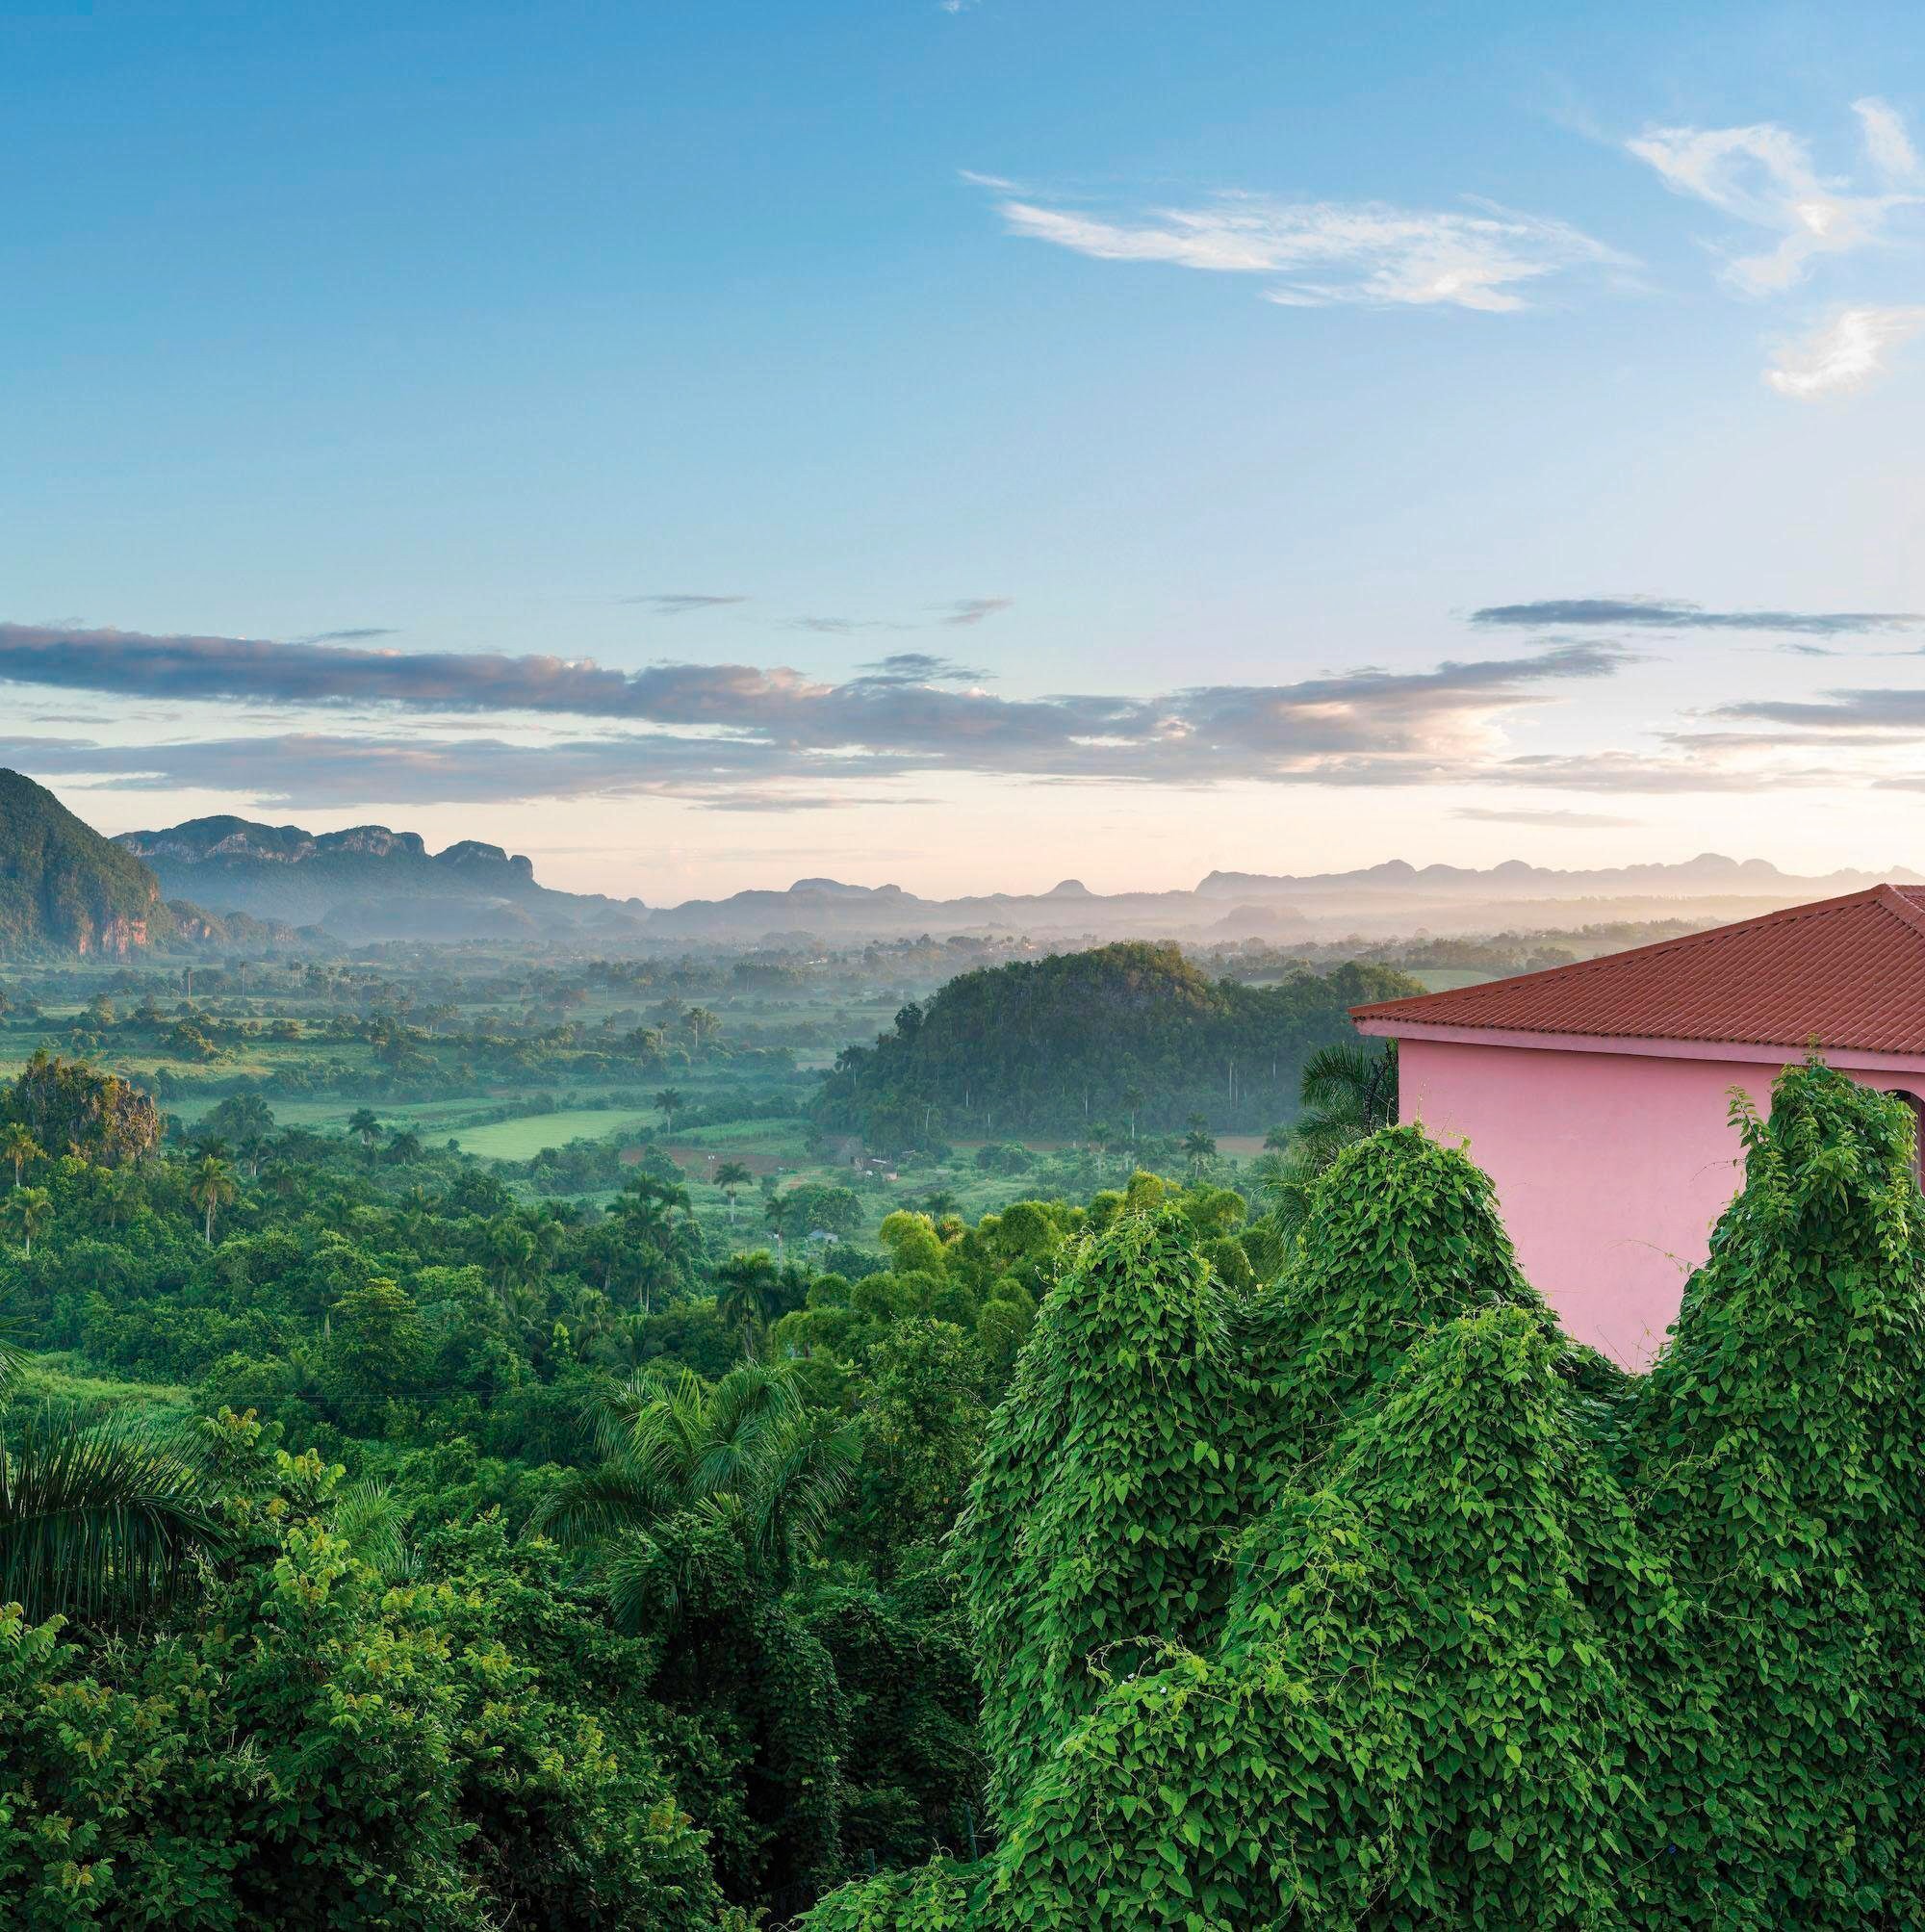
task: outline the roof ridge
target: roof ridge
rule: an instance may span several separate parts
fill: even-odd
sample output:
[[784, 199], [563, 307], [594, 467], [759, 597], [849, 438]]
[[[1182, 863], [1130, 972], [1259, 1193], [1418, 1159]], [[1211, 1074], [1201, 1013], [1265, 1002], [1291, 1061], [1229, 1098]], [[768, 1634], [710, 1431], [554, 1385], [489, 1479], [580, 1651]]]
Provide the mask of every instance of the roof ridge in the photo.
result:
[[1531, 972], [1357, 1006], [1351, 1017], [1370, 1032], [1401, 1021], [1494, 1032], [1663, 1038], [1689, 1041], [1877, 1048], [1925, 1054], [1925, 891], [1881, 882], [1857, 890]]
[[1881, 882], [1873, 890], [1885, 908], [1902, 920], [1921, 937], [1925, 937], [1925, 907], [1914, 905], [1905, 889], [1888, 882]]

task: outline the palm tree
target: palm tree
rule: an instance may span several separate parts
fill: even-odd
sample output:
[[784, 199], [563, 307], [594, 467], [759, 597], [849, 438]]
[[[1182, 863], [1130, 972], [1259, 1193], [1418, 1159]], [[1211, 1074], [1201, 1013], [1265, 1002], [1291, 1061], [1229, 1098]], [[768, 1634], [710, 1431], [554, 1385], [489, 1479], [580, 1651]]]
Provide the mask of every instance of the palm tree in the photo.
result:
[[728, 1204], [731, 1225], [734, 1224], [736, 1192], [754, 1179], [751, 1171], [741, 1162], [732, 1160], [719, 1165], [714, 1176], [714, 1183], [724, 1194]]
[[0, 1137], [0, 1157], [10, 1161], [13, 1168], [13, 1186], [17, 1190], [22, 1183], [25, 1164], [44, 1157], [44, 1151], [25, 1125], [17, 1122], [9, 1125]]
[[1144, 1102], [1144, 1094], [1140, 1086], [1130, 1084], [1125, 1086], [1120, 1096], [1121, 1103], [1128, 1112], [1130, 1121], [1130, 1138], [1133, 1146], [1137, 1139], [1137, 1125], [1138, 1114]]
[[690, 1008], [683, 1018], [698, 1048], [706, 1050], [714, 1042], [723, 1027], [720, 1016], [710, 1009], [699, 1005]]
[[116, 1227], [133, 1217], [145, 1203], [147, 1184], [139, 1171], [130, 1165], [109, 1171], [103, 1177], [99, 1199], [109, 1224]]
[[933, 1222], [937, 1223], [958, 1212], [961, 1204], [959, 1198], [952, 1190], [938, 1188], [931, 1191], [923, 1198], [922, 1210]]
[[1299, 1098], [1303, 1109], [1294, 1128], [1296, 1145], [1316, 1151], [1320, 1168], [1328, 1164], [1343, 1147], [1398, 1121], [1398, 1072], [1396, 1043], [1393, 1040], [1377, 1051], [1350, 1042], [1322, 1047], [1306, 1060], [1300, 1076]]
[[483, 1237], [489, 1256], [499, 1270], [498, 1290], [505, 1307], [511, 1286], [526, 1280], [533, 1270], [536, 1254], [534, 1236], [525, 1222], [511, 1214], [499, 1217], [487, 1225]]
[[654, 1094], [653, 1104], [664, 1115], [668, 1132], [674, 1134], [674, 1116], [685, 1103], [685, 1097], [679, 1090], [668, 1088]]
[[406, 1164], [419, 1161], [423, 1153], [423, 1144], [419, 1135], [410, 1129], [398, 1129], [390, 1138], [387, 1153], [388, 1160], [397, 1164]]
[[[1193, 1175], [1199, 1173], [1203, 1163], [1217, 1153], [1217, 1142], [1204, 1126], [1192, 1123], [1182, 1142], [1182, 1150], [1189, 1159]], [[1192, 1116], [1193, 1122], [1197, 1119]]]
[[345, 1131], [361, 1141], [364, 1151], [370, 1150], [381, 1132], [379, 1120], [372, 1110], [364, 1107], [356, 1110], [350, 1117]]
[[113, 1419], [91, 1424], [52, 1412], [29, 1424], [12, 1447], [0, 1443], [0, 1602], [19, 1601], [31, 1619], [58, 1612], [93, 1618], [123, 1605], [140, 1609], [164, 1600], [190, 1576], [199, 1555], [218, 1550], [226, 1540], [202, 1469], [194, 1458], [165, 1439]]
[[0, 1215], [18, 1234], [23, 1243], [24, 1258], [31, 1259], [33, 1240], [50, 1224], [53, 1214], [52, 1198], [45, 1189], [20, 1187], [16, 1185], [0, 1206]]
[[1399, 1121], [1397, 1043], [1391, 1040], [1380, 1052], [1348, 1042], [1321, 1048], [1306, 1060], [1299, 1078], [1300, 1114], [1281, 1153], [1261, 1180], [1271, 1198], [1271, 1218], [1285, 1233], [1300, 1224], [1306, 1215], [1312, 1184], [1347, 1146]]
[[207, 1245], [212, 1246], [217, 1213], [219, 1208], [233, 1202], [239, 1195], [229, 1163], [216, 1155], [208, 1154], [199, 1161], [192, 1172], [188, 1191], [189, 1199], [204, 1212], [204, 1237]]
[[673, 1514], [690, 1512], [732, 1527], [740, 1536], [751, 1563], [778, 1589], [820, 1544], [850, 1481], [859, 1450], [855, 1424], [805, 1405], [793, 1368], [748, 1362], [735, 1367], [711, 1387], [691, 1371], [650, 1369], [625, 1382], [598, 1386], [584, 1406], [584, 1419], [602, 1457], [598, 1467], [572, 1472], [536, 1507], [528, 1530], [571, 1546], [603, 1545], [618, 1596], [631, 1595], [658, 1554], [649, 1532]]
[[744, 1354], [752, 1357], [757, 1353], [756, 1341], [783, 1310], [783, 1281], [779, 1266], [767, 1249], [760, 1249], [732, 1256], [716, 1270], [718, 1316], [726, 1325], [741, 1328]]

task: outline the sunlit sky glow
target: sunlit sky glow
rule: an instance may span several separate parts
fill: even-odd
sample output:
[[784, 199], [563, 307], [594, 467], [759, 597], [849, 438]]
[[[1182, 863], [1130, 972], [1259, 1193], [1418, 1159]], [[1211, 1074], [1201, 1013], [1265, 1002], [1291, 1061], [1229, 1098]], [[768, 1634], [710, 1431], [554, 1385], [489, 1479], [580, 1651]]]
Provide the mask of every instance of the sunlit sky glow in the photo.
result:
[[528, 851], [548, 883], [672, 900], [823, 873], [926, 892], [1189, 885], [1211, 867], [1304, 872], [1401, 858], [1587, 865], [1723, 850], [1801, 869], [1925, 863], [1925, 29], [1906, 7], [1625, 7], [1335, 10], [1046, 0], [680, 7], [42, 4], [0, 16], [0, 752], [109, 832], [224, 810], [323, 829], [372, 820]]

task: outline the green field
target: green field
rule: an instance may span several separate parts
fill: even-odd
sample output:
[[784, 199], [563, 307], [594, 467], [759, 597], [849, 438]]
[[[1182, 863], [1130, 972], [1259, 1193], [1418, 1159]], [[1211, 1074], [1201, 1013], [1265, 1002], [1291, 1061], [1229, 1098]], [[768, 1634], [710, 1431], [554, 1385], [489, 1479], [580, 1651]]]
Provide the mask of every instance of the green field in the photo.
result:
[[574, 1139], [603, 1140], [620, 1135], [625, 1141], [659, 1134], [659, 1116], [654, 1113], [634, 1114], [609, 1109], [571, 1109], [471, 1127], [450, 1128], [463, 1150], [483, 1158], [526, 1161], [546, 1148], [558, 1148]]

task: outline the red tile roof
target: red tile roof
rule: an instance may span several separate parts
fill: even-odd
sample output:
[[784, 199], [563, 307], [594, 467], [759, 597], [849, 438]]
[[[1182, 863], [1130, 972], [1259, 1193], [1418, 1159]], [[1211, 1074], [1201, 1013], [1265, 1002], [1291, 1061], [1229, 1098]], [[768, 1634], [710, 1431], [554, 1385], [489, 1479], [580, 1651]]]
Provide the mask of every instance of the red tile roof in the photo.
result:
[[1588, 961], [1456, 990], [1355, 1007], [1351, 1018], [1395, 1034], [1399, 1022], [1486, 1030], [1750, 1044], [1800, 1049], [1807, 1046], [1925, 1055], [1925, 887], [1880, 887]]

